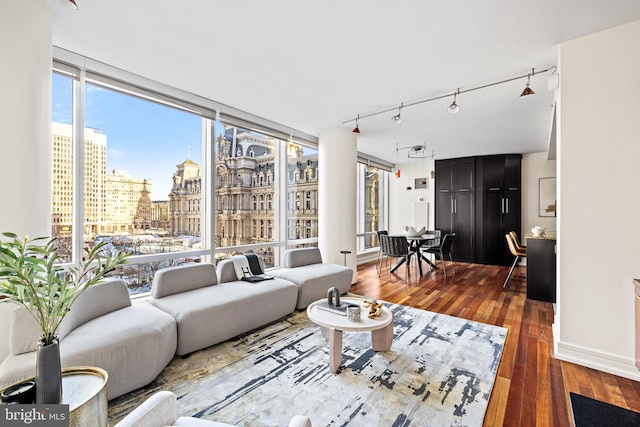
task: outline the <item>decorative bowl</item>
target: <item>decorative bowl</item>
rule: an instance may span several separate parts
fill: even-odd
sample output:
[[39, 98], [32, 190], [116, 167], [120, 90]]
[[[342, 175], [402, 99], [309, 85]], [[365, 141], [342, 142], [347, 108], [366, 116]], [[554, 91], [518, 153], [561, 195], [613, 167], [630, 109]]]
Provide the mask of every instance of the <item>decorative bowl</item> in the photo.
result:
[[35, 382], [32, 380], [28, 380], [14, 385], [4, 390], [0, 395], [2, 402], [7, 403], [32, 404], [35, 400]]
[[426, 227], [423, 227], [418, 230], [417, 230], [412, 226], [407, 226], [403, 227], [407, 236], [412, 237], [416, 237], [420, 236], [426, 232]]
[[531, 229], [531, 230], [534, 236], [540, 236], [544, 235], [545, 231], [546, 231], [546, 227], [542, 226], [536, 226]]

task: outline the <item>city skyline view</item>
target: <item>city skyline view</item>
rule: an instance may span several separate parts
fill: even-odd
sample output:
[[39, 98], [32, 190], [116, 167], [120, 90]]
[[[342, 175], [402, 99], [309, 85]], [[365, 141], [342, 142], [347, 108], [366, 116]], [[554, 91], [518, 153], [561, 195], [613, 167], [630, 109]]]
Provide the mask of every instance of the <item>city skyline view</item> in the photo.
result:
[[[107, 137], [107, 171], [124, 170], [129, 172], [132, 176], [151, 180], [151, 200], [167, 200], [172, 184], [172, 174], [175, 170], [176, 165], [189, 158], [196, 163], [201, 164], [201, 118], [197, 115], [91, 84], [88, 84], [85, 94], [85, 127], [97, 129]], [[52, 121], [67, 124], [72, 124], [72, 79], [53, 73], [52, 80]]]

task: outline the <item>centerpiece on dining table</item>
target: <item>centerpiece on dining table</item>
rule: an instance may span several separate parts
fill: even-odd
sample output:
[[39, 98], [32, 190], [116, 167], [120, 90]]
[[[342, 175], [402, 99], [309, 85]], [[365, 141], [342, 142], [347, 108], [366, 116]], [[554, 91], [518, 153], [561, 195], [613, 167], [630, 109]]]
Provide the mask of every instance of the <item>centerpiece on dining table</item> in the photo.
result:
[[419, 229], [417, 229], [413, 226], [404, 226], [403, 228], [405, 232], [408, 237], [415, 237], [423, 235], [426, 231], [426, 227], [423, 227]]

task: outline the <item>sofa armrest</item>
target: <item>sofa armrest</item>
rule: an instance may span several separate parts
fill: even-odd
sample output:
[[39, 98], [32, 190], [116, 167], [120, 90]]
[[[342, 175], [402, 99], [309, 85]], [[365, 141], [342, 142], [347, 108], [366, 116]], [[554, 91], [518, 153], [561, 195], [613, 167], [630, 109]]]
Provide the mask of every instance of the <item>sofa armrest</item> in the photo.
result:
[[319, 248], [313, 247], [303, 248], [289, 249], [284, 252], [284, 261], [283, 266], [286, 268], [293, 268], [306, 265], [313, 264], [322, 263], [322, 257]]
[[175, 394], [169, 391], [159, 391], [150, 397], [114, 426], [117, 427], [148, 427], [169, 426], [173, 425], [176, 420], [177, 400]]

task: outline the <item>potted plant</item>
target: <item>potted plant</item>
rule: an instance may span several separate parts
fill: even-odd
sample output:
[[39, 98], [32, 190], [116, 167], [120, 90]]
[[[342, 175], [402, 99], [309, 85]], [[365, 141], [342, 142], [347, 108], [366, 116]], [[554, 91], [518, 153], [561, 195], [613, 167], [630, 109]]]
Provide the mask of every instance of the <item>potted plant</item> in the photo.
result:
[[108, 273], [126, 262], [127, 254], [107, 253], [106, 242], [98, 243], [90, 249], [85, 247], [85, 256], [78, 267], [64, 268], [60, 266], [55, 238], [41, 237], [30, 240], [28, 237], [20, 237], [13, 233], [2, 233], [8, 240], [0, 242], [0, 302], [10, 302], [21, 306], [33, 316], [40, 326], [42, 333], [37, 352], [36, 375], [36, 403], [60, 403], [62, 395], [60, 357], [57, 334], [58, 328], [78, 296], [89, 287], [102, 281]]

